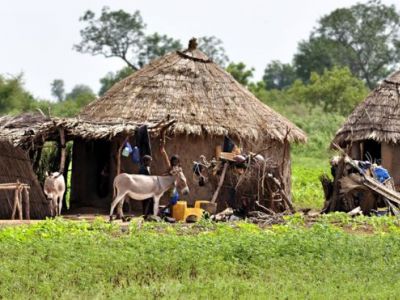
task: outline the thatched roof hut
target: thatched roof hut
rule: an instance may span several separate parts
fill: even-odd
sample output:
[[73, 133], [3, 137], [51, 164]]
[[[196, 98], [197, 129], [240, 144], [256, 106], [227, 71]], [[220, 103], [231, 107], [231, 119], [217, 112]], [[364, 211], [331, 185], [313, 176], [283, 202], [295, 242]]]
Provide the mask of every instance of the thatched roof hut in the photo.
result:
[[[0, 183], [16, 183], [17, 181], [30, 185], [30, 217], [36, 219], [40, 219], [50, 215], [50, 203], [45, 198], [40, 185], [35, 174], [33, 173], [31, 162], [26, 153], [20, 147], [15, 147], [10, 143], [8, 141], [0, 140]], [[13, 191], [6, 191], [2, 190], [0, 193], [0, 218], [7, 219], [11, 217], [12, 209]]]
[[333, 142], [339, 145], [343, 148], [347, 147], [349, 152], [354, 159], [367, 159], [371, 158], [380, 162], [390, 171], [395, 180], [396, 185], [399, 186], [400, 182], [400, 159], [398, 159], [400, 152], [399, 142], [400, 138], [400, 70], [391, 75], [380, 84], [368, 95], [364, 101], [360, 103], [350, 115], [342, 127], [337, 132]]
[[[237, 144], [250, 151], [268, 148], [264, 154], [282, 165], [287, 188], [290, 189], [290, 159], [289, 142], [306, 142], [306, 135], [292, 123], [260, 101], [228, 73], [196, 48], [196, 40], [192, 39], [187, 50], [172, 52], [154, 61], [128, 77], [117, 83], [102, 97], [86, 106], [79, 115], [79, 120], [84, 122], [104, 124], [108, 126], [135, 124], [155, 124], [162, 120], [176, 120], [175, 124], [167, 132], [168, 136], [166, 148], [169, 154], [179, 154], [185, 172], [188, 178], [193, 197], [191, 200], [210, 198], [214, 188], [210, 186], [200, 188], [191, 178], [193, 161], [204, 155], [209, 158], [214, 157], [216, 146], [222, 144], [224, 135], [233, 138]], [[122, 139], [121, 135], [110, 140], [75, 139], [73, 153], [73, 179], [77, 184], [72, 183], [72, 203], [79, 202], [87, 205], [102, 203], [108, 208], [111, 195], [111, 186], [105, 191], [98, 191], [98, 185], [105, 181], [104, 174], [115, 174], [116, 154]], [[167, 169], [159, 155], [159, 143], [157, 135], [153, 135], [151, 142], [153, 153], [153, 174], [162, 174]], [[135, 174], [137, 168], [129, 158], [122, 158], [121, 171]], [[101, 195], [94, 200], [89, 200], [96, 194]], [[132, 135], [130, 142], [135, 143]]]
[[214, 157], [216, 146], [222, 145], [224, 136], [228, 136], [249, 152], [263, 149], [263, 154], [276, 163], [282, 171], [287, 191], [290, 195], [290, 159], [289, 142], [304, 142], [307, 138], [302, 131], [285, 118], [261, 102], [222, 68], [215, 64], [203, 53], [197, 49], [195, 40], [191, 40], [188, 50], [172, 52], [152, 62], [130, 76], [114, 85], [104, 96], [86, 106], [77, 118], [65, 119], [54, 118], [38, 120], [25, 128], [20, 126], [13, 128], [8, 125], [0, 134], [30, 153], [31, 159], [39, 157], [40, 148], [46, 140], [60, 141], [61, 130], [66, 140], [73, 140], [72, 160], [71, 193], [71, 208], [95, 207], [91, 211], [106, 212], [109, 208], [113, 193], [112, 185], [119, 166], [122, 172], [135, 173], [139, 169], [130, 158], [120, 157], [121, 144], [128, 138], [134, 146], [136, 129], [145, 124], [150, 130], [150, 140], [153, 157], [152, 174], [162, 174], [167, 169], [159, 155], [159, 123], [173, 121], [174, 125], [167, 130], [167, 140], [166, 149], [169, 154], [178, 154], [192, 192], [192, 198], [187, 200], [210, 199], [214, 186], [199, 187], [191, 178], [193, 161], [204, 155], [208, 158]]

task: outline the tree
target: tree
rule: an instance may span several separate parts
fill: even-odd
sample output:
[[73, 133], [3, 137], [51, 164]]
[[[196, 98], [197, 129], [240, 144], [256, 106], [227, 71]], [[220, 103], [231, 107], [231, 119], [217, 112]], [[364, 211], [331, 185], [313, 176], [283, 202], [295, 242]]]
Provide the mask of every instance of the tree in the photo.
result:
[[64, 100], [65, 90], [64, 85], [64, 81], [60, 79], [54, 79], [52, 83], [51, 84], [51, 94], [55, 97], [57, 98], [58, 102], [62, 102]]
[[347, 67], [343, 68], [334, 67], [332, 70], [325, 70], [321, 76], [315, 72], [312, 73], [308, 84], [305, 84], [299, 80], [295, 81], [295, 82], [288, 92], [295, 98], [306, 104], [310, 107], [321, 107], [326, 112], [336, 112], [345, 115], [349, 114], [359, 102], [365, 98], [368, 92], [368, 90], [363, 81], [353, 76], [351, 72]]
[[322, 71], [333, 66], [347, 66], [355, 76], [364, 80], [369, 87], [373, 88], [379, 80], [386, 76], [395, 69], [400, 58], [400, 17], [394, 5], [388, 6], [383, 4], [378, 0], [371, 0], [364, 4], [359, 3], [348, 8], [338, 9], [320, 19], [317, 28], [312, 32], [308, 41], [304, 41], [299, 44], [298, 51], [294, 58], [295, 66], [300, 77], [305, 81], [309, 79], [311, 72], [315, 71], [322, 75]]
[[125, 67], [120, 70], [114, 73], [112, 72], [107, 73], [106, 75], [99, 80], [101, 85], [100, 89], [98, 94], [101, 96], [107, 91], [116, 83], [130, 75], [134, 72], [130, 67]]
[[102, 55], [107, 58], [112, 57], [116, 57], [122, 59], [128, 66], [134, 70], [140, 69], [144, 64], [158, 56], [181, 47], [180, 42], [164, 35], [160, 35], [156, 33], [146, 36], [145, 31], [146, 26], [138, 10], [131, 14], [122, 10], [110, 11], [109, 7], [103, 7], [101, 14], [97, 19], [94, 12], [88, 10], [79, 20], [87, 25], [80, 31], [82, 41], [78, 44], [74, 45], [74, 49], [82, 53], [88, 53], [94, 55]]
[[199, 49], [205, 53], [211, 60], [217, 64], [223, 67], [229, 62], [229, 59], [223, 46], [223, 41], [218, 38], [214, 36], [203, 36], [198, 39], [198, 41]]
[[66, 99], [71, 101], [72, 100], [78, 103], [82, 106], [85, 105], [91, 101], [96, 97], [94, 93], [90, 87], [86, 85], [82, 84], [78, 84], [73, 87], [73, 89], [66, 95]]
[[273, 61], [268, 64], [264, 72], [263, 80], [267, 89], [276, 89], [281, 90], [288, 87], [296, 80], [297, 76], [295, 70], [291, 64], [285, 64], [278, 61]]
[[32, 95], [25, 90], [23, 86], [23, 74], [19, 74], [18, 76], [12, 77], [7, 78], [0, 75], [0, 114], [17, 113], [30, 110], [34, 104], [35, 100]]
[[138, 57], [138, 66], [142, 67], [147, 64], [151, 61], [168, 53], [174, 51], [178, 50], [183, 48], [179, 40], [175, 40], [165, 35], [161, 35], [157, 33], [155, 33], [145, 37], [143, 48]]
[[242, 62], [236, 63], [231, 62], [226, 69], [226, 71], [232, 75], [238, 82], [245, 86], [248, 86], [249, 82], [249, 81], [253, 76], [254, 68], [248, 69], [246, 69], [246, 65]]

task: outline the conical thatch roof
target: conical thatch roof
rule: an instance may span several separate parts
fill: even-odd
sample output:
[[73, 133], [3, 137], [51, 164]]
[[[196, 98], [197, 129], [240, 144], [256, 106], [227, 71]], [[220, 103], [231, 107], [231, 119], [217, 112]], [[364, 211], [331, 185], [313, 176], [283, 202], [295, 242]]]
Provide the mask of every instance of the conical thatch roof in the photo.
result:
[[173, 129], [173, 133], [201, 135], [201, 134], [222, 135], [226, 134], [244, 139], [269, 139], [284, 140], [289, 129], [288, 140], [293, 141], [305, 141], [306, 137], [304, 133], [284, 117], [262, 103], [252, 94], [223, 69], [214, 63], [203, 53], [196, 48], [195, 40], [191, 40], [188, 50], [170, 53], [156, 60], [130, 76], [114, 85], [104, 96], [85, 107], [80, 115], [82, 119], [95, 122], [126, 123], [132, 122], [139, 123], [156, 122], [169, 117], [177, 121]]
[[400, 71], [393, 74], [386, 79], [370, 93], [364, 101], [360, 103], [348, 118], [343, 126], [337, 132], [333, 142], [342, 145], [351, 141], [371, 139], [380, 142], [387, 142], [398, 143], [400, 140]]

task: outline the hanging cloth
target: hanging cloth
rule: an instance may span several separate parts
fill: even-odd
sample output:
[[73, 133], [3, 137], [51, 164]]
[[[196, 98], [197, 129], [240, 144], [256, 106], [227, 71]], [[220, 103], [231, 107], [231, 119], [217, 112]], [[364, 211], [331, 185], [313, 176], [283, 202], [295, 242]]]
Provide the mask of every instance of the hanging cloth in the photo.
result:
[[227, 136], [224, 136], [223, 148], [223, 152], [232, 152], [233, 148], [234, 150], [235, 145], [233, 141]]
[[140, 157], [143, 158], [143, 156], [147, 155], [151, 156], [152, 154], [151, 150], [150, 137], [147, 125], [142, 125], [141, 127], [137, 128], [135, 133], [136, 137], [136, 144], [138, 148], [139, 146], [140, 152]]
[[132, 159], [133, 163], [138, 164], [140, 163], [140, 152], [138, 147], [136, 145], [134, 148], [133, 146], [132, 153]]

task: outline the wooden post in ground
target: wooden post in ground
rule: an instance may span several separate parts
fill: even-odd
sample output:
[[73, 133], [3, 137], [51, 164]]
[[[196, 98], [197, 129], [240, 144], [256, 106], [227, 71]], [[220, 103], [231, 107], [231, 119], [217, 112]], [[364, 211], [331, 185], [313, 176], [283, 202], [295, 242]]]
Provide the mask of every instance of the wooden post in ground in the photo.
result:
[[24, 213], [25, 217], [23, 217], [27, 220], [30, 220], [30, 206], [29, 191], [27, 187], [24, 187], [23, 192], [24, 196], [23, 199], [23, 203]]
[[23, 194], [22, 196], [23, 187], [22, 186], [18, 186], [17, 191], [18, 189], [18, 210], [19, 220], [22, 220], [23, 218], [22, 200], [22, 198]]
[[19, 193], [17, 187], [14, 191], [13, 210], [12, 208], [12, 211], [11, 220], [14, 220], [15, 218], [16, 211], [18, 203], [18, 197]]

